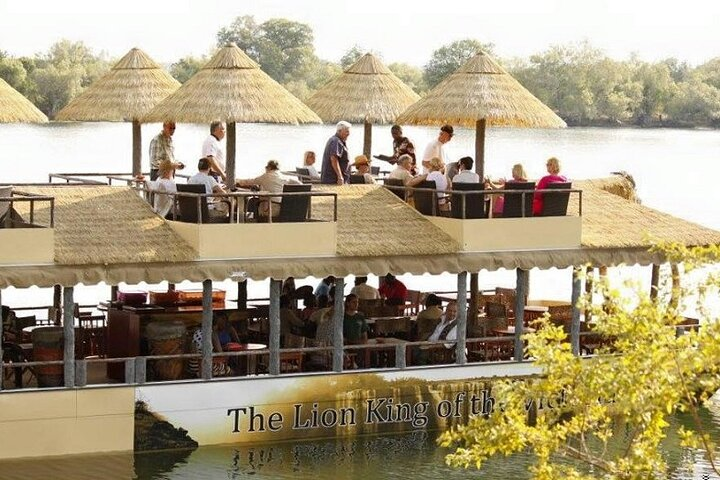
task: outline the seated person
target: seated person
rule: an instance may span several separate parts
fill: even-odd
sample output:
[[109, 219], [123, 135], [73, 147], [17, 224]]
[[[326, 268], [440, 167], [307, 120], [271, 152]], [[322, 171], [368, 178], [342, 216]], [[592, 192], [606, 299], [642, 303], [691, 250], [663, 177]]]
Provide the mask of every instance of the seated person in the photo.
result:
[[389, 272], [384, 278], [384, 283], [379, 287], [379, 292], [382, 298], [384, 298], [387, 305], [404, 305], [407, 297], [407, 287], [393, 275]]
[[[211, 163], [207, 157], [198, 160], [198, 173], [189, 178], [187, 184], [204, 185], [206, 194], [222, 194], [227, 193], [225, 189], [214, 177], [210, 175]], [[208, 210], [211, 216], [227, 216], [229, 211], [229, 203], [217, 197], [210, 197], [208, 200]]]
[[[228, 363], [228, 357], [213, 357], [212, 362], [212, 373], [213, 377], [218, 376], [224, 376], [231, 375], [233, 372]], [[191, 353], [202, 354], [203, 335], [202, 328], [196, 329], [191, 338]], [[201, 367], [202, 363], [202, 358], [190, 358], [188, 362], [188, 370], [192, 376], [202, 377]], [[222, 346], [218, 337], [215, 333], [215, 329], [213, 328], [212, 340], [213, 352], [218, 353], [224, 352]]]
[[358, 311], [359, 303], [358, 297], [354, 294], [350, 294], [346, 297], [345, 304], [345, 311], [343, 323], [343, 336], [345, 344], [360, 344], [367, 343], [367, 333], [369, 329], [364, 314]]
[[[454, 301], [450, 301], [446, 306], [445, 312], [442, 316], [440, 321], [433, 332], [428, 338], [428, 341], [455, 340], [457, 337], [457, 303]], [[446, 343], [445, 348], [449, 349], [453, 347], [454, 343]]]
[[316, 157], [315, 152], [311, 151], [306, 151], [304, 154], [303, 167], [308, 169], [308, 171], [312, 180], [320, 180], [320, 175], [314, 166], [316, 161]]
[[295, 311], [291, 306], [290, 298], [286, 295], [280, 295], [280, 315], [281, 335], [285, 336], [290, 333], [297, 335], [302, 335], [305, 326], [303, 321], [298, 317]]
[[356, 295], [361, 300], [372, 300], [381, 298], [379, 291], [375, 288], [371, 286], [366, 283], [368, 279], [367, 276], [357, 276], [355, 279], [355, 286], [352, 288], [351, 293]]
[[226, 314], [222, 313], [216, 315], [213, 327], [213, 344], [215, 345], [216, 342], [220, 345], [221, 351], [228, 351], [234, 348], [231, 343], [240, 344], [240, 340], [237, 332], [233, 326], [229, 322]]
[[402, 180], [404, 185], [412, 187], [427, 179], [427, 174], [424, 174], [413, 176], [411, 172], [413, 167], [412, 158], [410, 155], [405, 154], [400, 156], [396, 167], [388, 176], [389, 179], [397, 179]]
[[[566, 177], [560, 174], [560, 162], [556, 157], [552, 157], [546, 161], [546, 166], [548, 174], [540, 179], [537, 184], [536, 190], [545, 190], [550, 183], [566, 182], [568, 181]], [[543, 194], [539, 192], [535, 192], [533, 199], [533, 215], [541, 215], [543, 208]]]
[[450, 173], [448, 168], [448, 176], [451, 180], [452, 183], [480, 183], [479, 175], [472, 171], [474, 163], [473, 159], [468, 156], [461, 158], [457, 163], [458, 173], [450, 177]]
[[[285, 184], [301, 184], [298, 180], [280, 175], [278, 162], [274, 160], [269, 160], [265, 168], [265, 173], [252, 179], [236, 180], [236, 186], [249, 188], [255, 186], [259, 187], [261, 191], [272, 193], [282, 193]], [[274, 217], [279, 214], [280, 204], [282, 197], [264, 197], [259, 201], [258, 215], [266, 217], [270, 214]]]
[[314, 292], [315, 296], [319, 298], [322, 294], [323, 295], [329, 296], [330, 290], [333, 285], [334, 285], [335, 281], [335, 277], [331, 275], [324, 278], [317, 286]]
[[[500, 179], [500, 182], [496, 183], [487, 181], [486, 188], [491, 189], [505, 189], [507, 183], [527, 182], [527, 174], [524, 169], [523, 164], [514, 164], [511, 172], [512, 178], [509, 180]], [[504, 209], [504, 199], [503, 195], [493, 195], [493, 216], [501, 216]]]
[[441, 319], [443, 312], [441, 307], [442, 301], [437, 295], [430, 293], [425, 300], [425, 309], [418, 313], [416, 320], [417, 333], [416, 336], [417, 340], [422, 341], [427, 340], [434, 331]]
[[172, 213], [175, 202], [175, 198], [173, 194], [177, 193], [177, 187], [174, 178], [174, 174], [177, 164], [169, 160], [163, 160], [160, 164], [158, 170], [158, 179], [153, 181], [146, 180], [144, 176], [140, 175], [136, 176], [136, 180], [144, 182], [147, 189], [154, 193], [153, 198], [153, 210], [159, 215], [165, 218], [172, 218]]
[[352, 165], [357, 171], [352, 174], [357, 175], [362, 175], [364, 179], [364, 184], [374, 184], [376, 183], [373, 177], [370, 172], [370, 162], [365, 155], [360, 155], [356, 157]]
[[428, 173], [426, 179], [428, 181], [434, 181], [436, 186], [438, 202], [438, 204], [440, 211], [450, 211], [450, 204], [448, 198], [448, 194], [442, 192], [448, 190], [448, 183], [447, 178], [444, 173], [445, 166], [442, 160], [438, 157], [434, 157], [429, 160], [428, 169]]

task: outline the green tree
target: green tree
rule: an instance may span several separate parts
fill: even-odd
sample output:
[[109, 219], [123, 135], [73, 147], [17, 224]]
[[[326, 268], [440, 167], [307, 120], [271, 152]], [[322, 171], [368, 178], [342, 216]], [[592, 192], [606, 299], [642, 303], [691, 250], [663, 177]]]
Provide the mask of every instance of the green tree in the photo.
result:
[[720, 89], [720, 57], [717, 57], [697, 67], [694, 72], [695, 76], [701, 80], [717, 89]]
[[643, 124], [647, 123], [653, 120], [662, 120], [663, 116], [666, 112], [667, 104], [677, 91], [677, 86], [675, 82], [670, 64], [666, 62], [661, 62], [653, 64], [639, 62], [636, 67], [634, 78], [641, 86], [642, 90], [642, 100], [638, 106], [635, 113], [638, 123]]
[[8, 53], [0, 50], [0, 77], [4, 80], [11, 86], [22, 93], [26, 84], [27, 78], [27, 73], [22, 62], [18, 59], [10, 57]]
[[492, 54], [495, 45], [491, 43], [483, 43], [477, 40], [471, 39], [462, 39], [443, 46], [433, 52], [430, 60], [425, 67], [424, 72], [425, 80], [429, 88], [433, 88], [445, 78], [451, 74], [475, 55], [481, 51]]
[[396, 76], [416, 92], [421, 95], [427, 92], [428, 88], [424, 78], [422, 69], [406, 63], [397, 62], [388, 65], [388, 69], [392, 71]]
[[[698, 311], [706, 315], [705, 302], [718, 291], [718, 276], [708, 275], [696, 285], [673, 285], [672, 292], [654, 299], [639, 291], [633, 299], [611, 290], [605, 283], [595, 282], [594, 292], [608, 299], [603, 306], [591, 305], [589, 295], [579, 306], [590, 311], [595, 322], [594, 341], [601, 344], [594, 357], [581, 358], [572, 354], [564, 330], [543, 320], [536, 334], [527, 335], [527, 353], [542, 370], [540, 375], [526, 381], [504, 382], [493, 389], [497, 407], [488, 417], [473, 417], [467, 425], [441, 435], [441, 443], [456, 450], [446, 458], [450, 465], [479, 468], [492, 456], [531, 451], [536, 460], [530, 469], [534, 479], [629, 479], [664, 478], [668, 469], [658, 444], [667, 434], [667, 416], [677, 412], [689, 412], [696, 421], [689, 427], [683, 424], [677, 433], [683, 445], [704, 448], [717, 473], [715, 444], [704, 432], [697, 413], [720, 386], [720, 323], [703, 317], [699, 329], [678, 336], [675, 327], [684, 321], [679, 305], [696, 297]], [[686, 271], [718, 261], [720, 248], [715, 246], [705, 249], [669, 248], [666, 252], [673, 263], [682, 260]], [[546, 400], [540, 409], [538, 399]], [[577, 462], [569, 463], [564, 459], [569, 457]]]
[[353, 45], [340, 59], [340, 65], [343, 71], [350, 67], [362, 57], [367, 51], [367, 50], [357, 45]]
[[200, 70], [207, 60], [204, 56], [199, 58], [191, 56], [187, 56], [182, 58], [170, 66], [170, 74], [181, 83], [184, 83], [191, 77]]
[[678, 87], [678, 92], [669, 102], [667, 108], [667, 113], [675, 123], [690, 126], [720, 126], [720, 90], [705, 82], [698, 78], [692, 78], [691, 80], [681, 83]]

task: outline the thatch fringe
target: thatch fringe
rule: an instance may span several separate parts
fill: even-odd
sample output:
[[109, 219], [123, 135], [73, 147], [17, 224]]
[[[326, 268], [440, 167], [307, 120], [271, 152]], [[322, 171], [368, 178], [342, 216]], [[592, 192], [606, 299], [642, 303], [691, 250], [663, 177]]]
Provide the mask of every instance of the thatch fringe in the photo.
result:
[[0, 77], [0, 123], [43, 123], [48, 121], [48, 117], [44, 114], [33, 104], [4, 80]]

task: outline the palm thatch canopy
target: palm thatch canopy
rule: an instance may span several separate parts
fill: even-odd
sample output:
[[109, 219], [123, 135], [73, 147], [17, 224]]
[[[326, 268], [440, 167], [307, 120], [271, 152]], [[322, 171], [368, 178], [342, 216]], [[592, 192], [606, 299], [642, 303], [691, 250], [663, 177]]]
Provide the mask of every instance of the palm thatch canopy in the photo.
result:
[[392, 73], [377, 57], [369, 53], [364, 55], [354, 64], [337, 77], [327, 83], [306, 101], [307, 105], [321, 117], [324, 122], [333, 123], [343, 120], [355, 123], [372, 122], [370, 123], [386, 124], [394, 122], [398, 115], [420, 99], [419, 95]]
[[48, 122], [47, 116], [21, 94], [0, 77], [0, 123], [43, 123]]
[[527, 128], [562, 128], [566, 126], [565, 122], [510, 75], [490, 56], [482, 52], [476, 55], [438, 85], [419, 101], [407, 109], [398, 119], [399, 123], [430, 125], [446, 123], [474, 128], [478, 119], [485, 119], [488, 126], [520, 127]]
[[130, 121], [139, 120], [161, 101], [180, 87], [180, 83], [164, 70], [139, 48], [133, 48], [106, 74], [91, 85], [81, 94], [74, 99], [57, 114], [56, 119], [62, 121]]
[[259, 66], [234, 44], [229, 44], [219, 50], [209, 62], [174, 93], [162, 102], [144, 118], [144, 121], [156, 122], [169, 121], [192, 123], [204, 123], [216, 120], [237, 123], [285, 123], [289, 124], [310, 123], [320, 123], [320, 118], [287, 90], [261, 70]]

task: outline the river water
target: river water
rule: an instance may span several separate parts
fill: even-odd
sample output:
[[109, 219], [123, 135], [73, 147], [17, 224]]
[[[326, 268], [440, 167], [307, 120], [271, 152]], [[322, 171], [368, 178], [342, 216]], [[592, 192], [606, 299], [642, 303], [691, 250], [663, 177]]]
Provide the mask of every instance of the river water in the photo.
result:
[[[712, 228], [720, 229], [720, 191], [710, 180], [720, 177], [720, 131], [695, 130], [574, 128], [561, 130], [489, 129], [486, 141], [486, 173], [494, 177], [509, 176], [512, 164], [522, 162], [531, 177], [543, 176], [545, 160], [552, 155], [562, 160], [563, 172], [570, 180], [605, 176], [623, 169], [633, 175], [643, 204]], [[418, 432], [410, 435], [359, 438], [354, 440], [255, 446], [251, 448], [203, 447], [191, 452], [103, 455], [36, 461], [0, 462], [0, 478], [170, 478], [177, 479], [212, 478], [303, 478], [326, 479], [365, 478], [475, 478], [478, 473], [451, 469], [443, 465], [445, 451], [435, 446], [433, 433]], [[55, 123], [47, 125], [0, 125], [0, 183], [44, 182], [49, 172], [129, 172], [131, 163], [131, 126], [125, 123]], [[326, 139], [334, 133], [332, 126], [282, 126], [258, 124], [237, 126], [237, 178], [257, 176], [269, 158], [279, 160], [282, 169], [291, 169], [300, 164], [304, 150], [322, 151]], [[709, 467], [698, 452], [680, 448], [674, 440], [665, 443], [674, 479], [712, 479]], [[570, 298], [570, 271], [533, 271], [531, 277], [531, 298]], [[188, 165], [187, 172], [192, 173], [207, 131], [207, 126], [180, 124], [175, 134], [176, 156]], [[493, 461], [481, 472], [481, 478], [527, 478], [526, 468], [531, 459], [525, 454]], [[53, 296], [48, 289], [7, 289], [2, 292], [3, 303], [13, 306], [48, 304]], [[432, 277], [401, 277], [410, 288], [425, 290], [454, 290], [454, 277], [450, 274]], [[447, 147], [451, 159], [474, 154], [474, 130], [456, 129], [457, 133]], [[480, 272], [481, 288], [514, 285], [514, 272]], [[437, 135], [437, 128], [407, 127], [405, 132], [420, 150]], [[391, 152], [391, 142], [388, 126], [373, 128], [374, 154]], [[107, 286], [76, 288], [76, 298], [82, 303], [91, 303], [108, 296]], [[646, 283], [650, 281], [646, 268], [631, 267], [615, 272], [617, 278], [635, 277]], [[351, 155], [362, 153], [362, 128], [354, 127], [348, 142]], [[143, 125], [144, 169], [149, 141], [160, 129], [160, 125]], [[249, 296], [267, 297], [267, 282], [251, 282]], [[707, 412], [705, 424], [717, 440], [720, 429], [715, 415]], [[316, 281], [312, 278], [298, 281], [298, 285]]]

